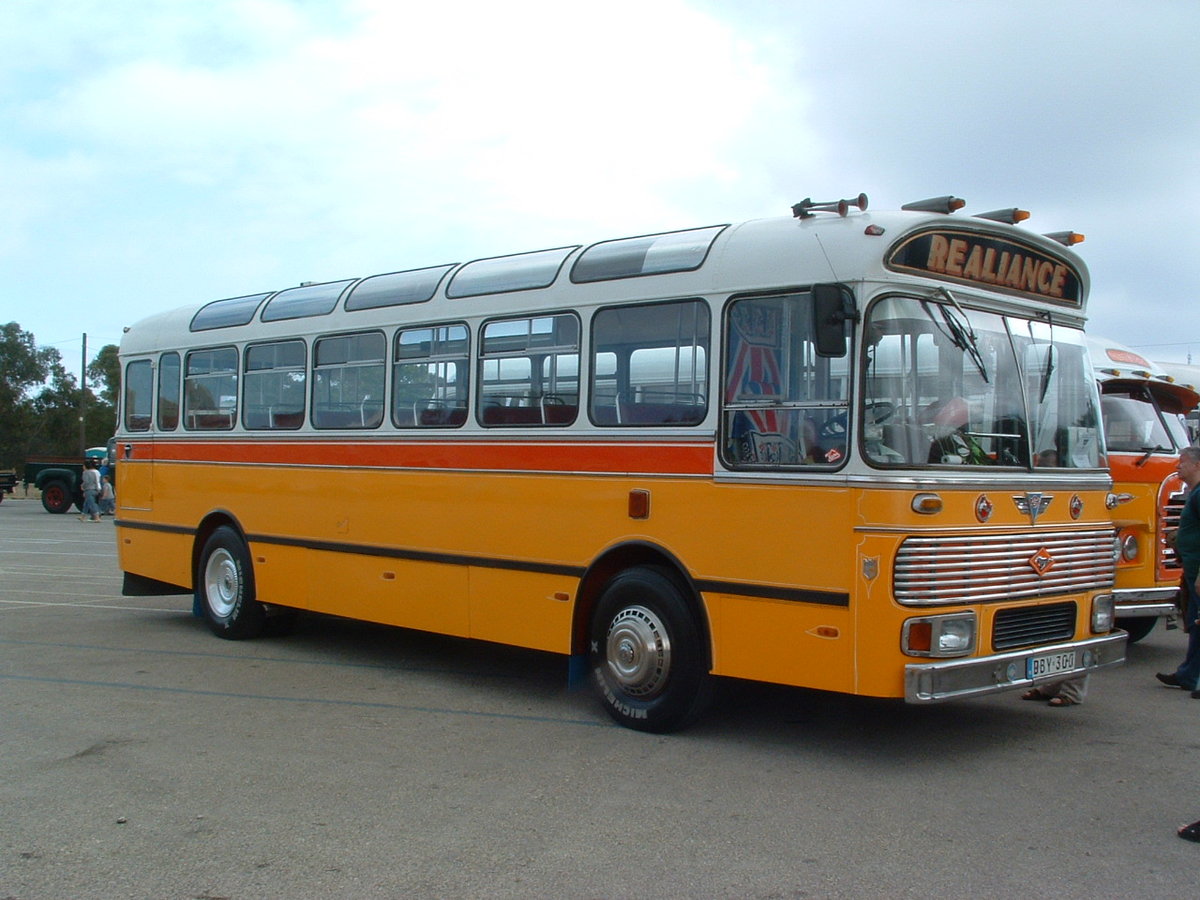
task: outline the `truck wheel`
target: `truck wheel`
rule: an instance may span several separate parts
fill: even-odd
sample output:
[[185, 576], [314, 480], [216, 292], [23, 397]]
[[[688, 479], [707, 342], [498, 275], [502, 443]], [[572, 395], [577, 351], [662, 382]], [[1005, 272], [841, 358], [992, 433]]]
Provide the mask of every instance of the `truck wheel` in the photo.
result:
[[206, 541], [199, 560], [195, 591], [206, 620], [213, 633], [220, 637], [231, 640], [257, 637], [263, 631], [266, 621], [265, 608], [256, 600], [253, 573], [248, 551], [240, 535], [232, 527], [220, 526]]
[[64, 482], [55, 480], [48, 482], [43, 486], [41, 500], [44, 508], [48, 513], [59, 514], [66, 513], [71, 507], [74, 501], [70, 490]]
[[664, 734], [685, 727], [704, 709], [711, 691], [701, 629], [678, 584], [665, 570], [643, 566], [619, 574], [608, 584], [598, 602], [591, 621], [589, 661], [594, 685], [606, 710], [615, 721], [632, 729]]
[[1120, 618], [1115, 621], [1116, 626], [1126, 631], [1128, 635], [1127, 643], [1132, 644], [1146, 637], [1153, 629], [1157, 621], [1157, 617], [1151, 616]]

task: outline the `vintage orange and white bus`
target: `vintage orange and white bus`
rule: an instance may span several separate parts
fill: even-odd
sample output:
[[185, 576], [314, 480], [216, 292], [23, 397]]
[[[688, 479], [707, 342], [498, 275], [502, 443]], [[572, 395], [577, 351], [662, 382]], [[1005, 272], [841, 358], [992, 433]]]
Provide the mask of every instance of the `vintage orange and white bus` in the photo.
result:
[[1180, 450], [1190, 444], [1184, 417], [1197, 407], [1200, 396], [1191, 386], [1178, 383], [1160, 367], [1128, 347], [1110, 339], [1089, 334], [1088, 345], [1101, 393], [1101, 414], [1106, 437], [1107, 457], [1114, 484], [1114, 518], [1119, 543], [1114, 590], [1117, 625], [1127, 632], [1132, 643], [1148, 635], [1158, 619], [1175, 614], [1182, 568], [1167, 537], [1177, 526], [1186, 491], [1176, 471]]
[[962, 201], [947, 197], [870, 214], [864, 195], [851, 202], [800, 203], [785, 217], [574, 245], [237, 296], [154, 316], [129, 328], [121, 344], [119, 555], [128, 593], [188, 591], [215, 634], [240, 639], [299, 609], [561, 653], [590, 678], [608, 714], [626, 726], [665, 733], [695, 718], [718, 675], [921, 703], [1016, 689], [1122, 662], [1126, 634], [1113, 630], [1114, 539], [1097, 394], [1082, 330], [1088, 281], [1084, 263], [1061, 242], [1014, 228], [1014, 211], [959, 217]]

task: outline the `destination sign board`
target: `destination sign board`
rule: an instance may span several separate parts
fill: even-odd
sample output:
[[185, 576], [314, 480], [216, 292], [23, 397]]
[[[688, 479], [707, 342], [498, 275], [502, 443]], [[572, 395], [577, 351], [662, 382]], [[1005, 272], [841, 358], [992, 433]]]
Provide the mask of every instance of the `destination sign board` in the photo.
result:
[[1078, 271], [1068, 263], [1040, 249], [1020, 241], [966, 231], [940, 229], [918, 233], [903, 240], [892, 249], [886, 261], [889, 268], [914, 272], [946, 280], [988, 287], [1077, 308], [1082, 306], [1082, 282]]

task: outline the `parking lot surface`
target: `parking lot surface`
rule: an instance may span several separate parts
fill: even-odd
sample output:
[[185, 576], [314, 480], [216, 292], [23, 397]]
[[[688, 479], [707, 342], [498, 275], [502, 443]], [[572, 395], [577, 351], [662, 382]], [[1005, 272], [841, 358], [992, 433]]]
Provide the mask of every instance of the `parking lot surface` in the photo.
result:
[[293, 635], [246, 642], [221, 642], [192, 614], [190, 597], [123, 598], [111, 518], [95, 525], [45, 513], [36, 501], [9, 498], [0, 512], [0, 898], [101, 898], [684, 897], [790, 898], [911, 897], [1195, 897], [1200, 849], [1175, 837], [1175, 826], [1200, 817], [1195, 761], [1200, 750], [1200, 703], [1153, 680], [1181, 659], [1186, 636], [1160, 627], [1130, 650], [1126, 666], [1095, 675], [1085, 704], [1064, 710], [1020, 701], [1015, 694], [924, 707], [737, 682], [722, 684], [716, 707], [695, 728], [674, 736], [646, 735], [615, 727], [587, 691], [569, 690], [561, 657], [321, 617], [302, 617]]

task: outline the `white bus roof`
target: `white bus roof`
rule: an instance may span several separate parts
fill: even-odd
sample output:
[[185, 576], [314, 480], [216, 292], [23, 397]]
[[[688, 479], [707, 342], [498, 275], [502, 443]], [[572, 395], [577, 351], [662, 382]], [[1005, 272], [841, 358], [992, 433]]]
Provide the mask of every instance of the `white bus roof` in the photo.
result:
[[1087, 339], [1089, 352], [1097, 379], [1103, 385], [1144, 383], [1149, 386], [1167, 411], [1184, 414], [1197, 406], [1200, 401], [1195, 382], [1182, 382], [1161, 365], [1151, 361], [1143, 355], [1121, 343], [1105, 337], [1088, 334]]
[[[635, 300], [802, 287], [821, 282], [894, 283], [898, 276], [956, 290], [988, 289], [1000, 304], [1022, 312], [1052, 312], [1057, 320], [1082, 325], [1089, 283], [1085, 264], [1077, 255], [1051, 238], [984, 218], [917, 211], [863, 211], [840, 215], [823, 212], [611, 240], [438, 266], [425, 266], [380, 276], [326, 282], [187, 306], [149, 317], [128, 329], [121, 347], [123, 355], [154, 352], [165, 347], [194, 346], [273, 337], [316, 329], [345, 330], [503, 314], [578, 307]], [[386, 291], [393, 283], [400, 294], [389, 304]], [[430, 291], [425, 296], [412, 292], [423, 283]]]

